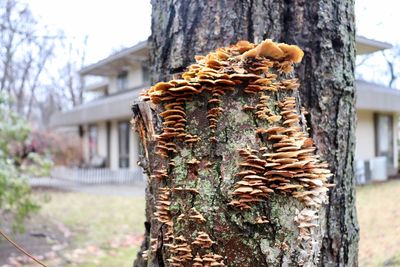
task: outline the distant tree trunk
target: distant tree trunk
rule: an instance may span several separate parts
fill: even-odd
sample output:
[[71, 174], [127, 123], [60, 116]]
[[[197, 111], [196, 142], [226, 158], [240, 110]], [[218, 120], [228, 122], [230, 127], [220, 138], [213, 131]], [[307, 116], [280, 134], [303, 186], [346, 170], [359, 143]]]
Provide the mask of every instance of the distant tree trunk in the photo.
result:
[[[228, 46], [242, 39], [257, 43], [267, 38], [301, 47], [306, 54], [296, 70], [296, 75], [300, 80], [300, 92], [302, 104], [309, 113], [308, 119], [311, 135], [322, 158], [328, 162], [334, 175], [330, 181], [337, 185], [329, 191], [329, 204], [321, 211], [322, 223], [319, 244], [314, 248], [313, 257], [320, 259], [311, 259], [308, 266], [357, 266], [358, 228], [355, 207], [355, 193], [353, 163], [354, 155], [355, 97], [354, 80], [355, 34], [353, 1], [294, 0], [284, 1], [261, 0], [237, 1], [192, 1], [152, 0], [152, 34], [149, 40], [151, 75], [153, 82], [170, 80], [172, 75], [181, 72], [192, 62], [195, 55], [205, 54], [218, 47]], [[215, 207], [220, 217], [208, 218], [207, 225], [217, 245], [216, 250], [231, 259], [226, 266], [294, 266], [293, 256], [283, 248], [286, 241], [294, 240], [292, 235], [293, 225], [285, 222], [285, 217], [294, 212], [297, 205], [286, 198], [272, 197], [267, 202], [265, 212], [278, 219], [268, 230], [261, 230], [248, 223], [245, 218], [238, 218], [236, 213], [226, 214], [221, 201], [221, 191], [225, 190], [217, 178], [223, 175], [230, 176], [235, 168], [229, 160], [228, 141], [206, 152], [198, 151], [196, 158], [211, 158], [215, 163], [214, 167], [203, 169], [201, 191], [207, 195], [198, 199], [187, 196], [185, 200], [196, 206]], [[164, 230], [151, 227], [154, 221], [156, 184], [153, 180], [147, 188], [146, 227], [146, 239], [133, 266], [169, 266], [158, 246], [156, 257], [144, 263], [141, 252], [150, 248], [150, 235], [162, 235]], [[136, 121], [142, 124], [142, 131], [160, 132], [160, 121], [145, 102], [133, 106]], [[239, 122], [234, 118], [239, 115], [231, 112], [226, 118], [233, 125], [225, 125], [224, 136], [245, 144], [252, 134], [235, 128], [251, 122]], [[141, 162], [148, 174], [158, 162], [150, 152]], [[181, 173], [175, 173], [175, 179], [183, 178], [182, 173], [190, 176], [189, 170], [184, 168], [183, 163], [176, 162]], [[143, 140], [148, 150], [154, 152], [155, 140]], [[200, 123], [193, 129], [200, 135], [207, 126]], [[235, 105], [238, 99], [226, 97], [229, 104]], [[265, 231], [261, 234], [270, 238], [259, 239], [258, 231]], [[192, 119], [201, 119], [193, 112]], [[143, 132], [142, 135], [151, 136], [151, 132]], [[194, 231], [189, 226], [187, 233]], [[200, 110], [202, 98], [198, 103]]]

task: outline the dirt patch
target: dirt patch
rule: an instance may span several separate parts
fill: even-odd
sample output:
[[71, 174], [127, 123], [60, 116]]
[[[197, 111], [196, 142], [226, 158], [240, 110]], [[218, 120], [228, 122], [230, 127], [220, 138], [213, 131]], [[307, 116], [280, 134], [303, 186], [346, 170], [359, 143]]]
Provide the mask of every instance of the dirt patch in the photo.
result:
[[[142, 196], [138, 197], [126, 190], [131, 196], [120, 195], [123, 187], [112, 186], [101, 188], [105, 194], [94, 194], [66, 191], [61, 189], [41, 186], [33, 188], [33, 196], [39, 201], [41, 208], [37, 214], [33, 215], [31, 219], [26, 222], [26, 233], [10, 236], [19, 244], [48, 266], [69, 266], [127, 267], [132, 266], [132, 262], [143, 239], [143, 231], [145, 203]], [[21, 256], [22, 254], [0, 237], [0, 267], [7, 267], [34, 267], [39, 266], [26, 258]], [[1, 214], [1, 229], [10, 234], [10, 222], [4, 222]]]
[[[11, 230], [11, 220], [9, 215], [2, 214], [2, 224], [1, 226], [2, 230], [18, 244], [32, 255], [41, 260], [55, 257], [58, 251], [60, 251], [68, 245], [71, 233], [66, 226], [58, 222], [51, 222], [49, 219], [39, 215], [34, 215], [34, 219], [28, 219], [25, 225], [26, 230], [22, 233], [13, 234]], [[21, 253], [10, 243], [0, 237], [0, 266], [8, 265], [15, 266], [29, 262], [31, 261]]]

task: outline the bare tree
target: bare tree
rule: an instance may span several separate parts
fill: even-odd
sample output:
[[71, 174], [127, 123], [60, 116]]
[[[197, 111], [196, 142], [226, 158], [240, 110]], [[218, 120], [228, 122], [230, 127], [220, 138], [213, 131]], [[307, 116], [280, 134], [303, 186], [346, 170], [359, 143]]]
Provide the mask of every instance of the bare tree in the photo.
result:
[[1, 48], [0, 59], [0, 90], [4, 90], [14, 98], [14, 104], [12, 107], [16, 112], [25, 117], [30, 118], [37, 89], [41, 86], [41, 78], [54, 50], [55, 42], [60, 36], [57, 34], [51, 36], [45, 27], [40, 27], [31, 12], [28, 6], [16, 0], [0, 1], [0, 26], [1, 30], [0, 43]]
[[84, 88], [82, 80], [78, 73], [78, 72], [84, 65], [86, 54], [87, 41], [88, 37], [87, 36], [80, 40], [71, 40], [63, 42], [61, 48], [64, 52], [66, 57], [61, 66], [57, 74], [52, 78], [53, 84], [63, 96], [66, 101], [67, 99], [66, 107], [74, 107], [78, 105], [83, 103], [84, 97], [83, 90]]
[[[0, 59], [0, 88], [5, 91], [12, 97], [13, 101], [10, 107], [29, 120], [34, 121], [37, 126], [47, 128], [49, 121], [50, 115], [56, 111], [77, 106], [83, 102], [83, 89], [82, 82], [78, 74], [79, 69], [83, 67], [85, 56], [87, 37], [82, 40], [68, 37], [60, 30], [51, 31], [42, 23], [37, 22], [30, 10], [28, 5], [17, 0], [0, 1], [0, 25], [1, 29], [0, 44], [1, 48]], [[55, 53], [62, 56], [54, 57]]]
[[388, 51], [382, 51], [382, 55], [386, 63], [387, 67], [386, 75], [388, 80], [387, 84], [389, 88], [394, 88], [397, 80], [400, 74], [400, 66], [398, 62], [399, 62], [400, 58], [400, 46], [398, 45], [397, 45]]
[[78, 72], [84, 66], [87, 36], [83, 40], [64, 36], [56, 44], [54, 51], [55, 54], [62, 54], [62, 56], [55, 59], [50, 62], [52, 67], [44, 69], [45, 82], [42, 83], [40, 93], [36, 94], [32, 100], [35, 104], [36, 110], [36, 123], [41, 125], [41, 127], [48, 128], [49, 126], [51, 115], [58, 111], [65, 110], [72, 108], [83, 103], [84, 99], [83, 84]]
[[379, 53], [375, 53], [367, 55], [363, 55], [357, 56], [356, 73], [356, 77], [362, 79], [384, 85], [390, 88], [400, 88], [398, 83], [398, 79], [400, 74], [400, 67], [399, 63], [400, 57], [400, 47], [397, 43], [393, 48], [382, 51]]

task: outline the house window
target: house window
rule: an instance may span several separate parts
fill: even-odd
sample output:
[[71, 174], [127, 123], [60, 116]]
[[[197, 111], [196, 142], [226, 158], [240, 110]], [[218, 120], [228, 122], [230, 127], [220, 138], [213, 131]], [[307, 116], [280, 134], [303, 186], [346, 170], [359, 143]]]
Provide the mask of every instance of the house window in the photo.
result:
[[386, 156], [387, 160], [388, 167], [393, 166], [393, 158], [394, 154], [393, 145], [393, 116], [385, 114], [375, 114], [375, 142], [376, 156]]
[[110, 167], [111, 163], [110, 161], [111, 161], [110, 157], [111, 151], [111, 123], [112, 122], [108, 121], [106, 123], [107, 140], [107, 156], [106, 167]]
[[117, 80], [117, 90], [123, 90], [127, 89], [128, 81], [128, 72], [126, 71], [124, 71], [119, 74], [118, 73]]
[[90, 125], [89, 128], [88, 138], [89, 154], [89, 158], [92, 159], [96, 154], [97, 156], [97, 152], [98, 134], [98, 130], [96, 125]]
[[127, 122], [120, 122], [118, 126], [118, 132], [119, 152], [119, 167], [122, 168], [129, 168], [129, 138], [130, 130], [129, 123]]
[[149, 71], [147, 63], [143, 63], [142, 68], [142, 75], [143, 83], [145, 84], [149, 82]]

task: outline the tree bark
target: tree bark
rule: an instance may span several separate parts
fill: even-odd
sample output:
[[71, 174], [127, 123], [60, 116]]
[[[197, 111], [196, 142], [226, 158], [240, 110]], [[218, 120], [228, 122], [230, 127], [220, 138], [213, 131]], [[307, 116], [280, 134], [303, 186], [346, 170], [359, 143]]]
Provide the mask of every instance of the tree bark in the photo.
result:
[[[358, 230], [355, 207], [354, 173], [353, 168], [354, 149], [355, 101], [354, 84], [355, 34], [353, 1], [305, 1], [274, 1], [270, 0], [230, 1], [191, 1], [153, 0], [152, 35], [149, 40], [150, 52], [151, 77], [153, 82], [166, 81], [174, 74], [183, 72], [197, 54], [204, 54], [218, 47], [228, 46], [242, 39], [257, 43], [267, 38], [300, 46], [306, 54], [296, 70], [301, 85], [299, 89], [303, 106], [309, 111], [308, 121], [311, 135], [322, 158], [327, 161], [334, 175], [330, 181], [337, 185], [329, 191], [329, 204], [321, 210], [320, 244], [314, 252], [314, 257], [307, 264], [311, 266], [357, 266]], [[227, 210], [224, 193], [229, 183], [225, 178], [232, 177], [237, 170], [236, 161], [232, 158], [233, 150], [238, 148], [235, 144], [255, 143], [254, 134], [239, 129], [256, 129], [255, 122], [243, 119], [238, 111], [233, 113], [244, 96], [227, 94], [223, 101], [226, 106], [232, 108], [219, 120], [229, 122], [220, 126], [224, 130], [217, 135], [219, 145], [207, 149], [199, 148], [181, 152], [175, 160], [176, 166], [173, 179], [198, 187], [201, 194], [181, 196], [183, 203], [177, 200], [172, 210], [187, 210], [193, 207], [208, 213], [206, 229], [215, 242], [223, 242], [224, 246], [213, 246], [213, 251], [229, 258], [228, 266], [296, 266], [292, 250], [286, 251], [281, 246], [287, 241], [293, 240], [294, 224], [285, 218], [292, 216], [299, 204], [289, 198], [274, 196], [263, 204], [263, 213], [277, 220], [264, 229], [259, 228], [233, 210]], [[161, 131], [161, 121], [148, 105], [142, 103], [133, 106], [137, 127], [141, 132], [142, 141], [148, 154], [143, 157], [142, 164], [149, 175], [160, 163], [151, 151], [155, 151], [155, 140], [150, 136]], [[153, 227], [156, 198], [155, 193], [159, 186], [152, 181], [147, 188], [146, 229], [146, 238], [141, 251], [149, 249], [151, 236], [158, 235], [160, 240], [166, 229]], [[206, 99], [198, 98], [187, 108], [188, 128], [201, 137], [206, 137], [207, 120], [202, 119], [206, 113]], [[159, 246], [156, 257], [145, 263], [140, 252], [134, 266], [169, 266]], [[194, 170], [183, 164], [189, 155], [205, 159], [200, 170]], [[189, 235], [198, 227], [188, 224], [183, 232]], [[196, 175], [202, 183], [194, 183], [190, 177]], [[213, 165], [207, 166], [209, 160]], [[225, 177], [222, 183], [220, 177]]]

